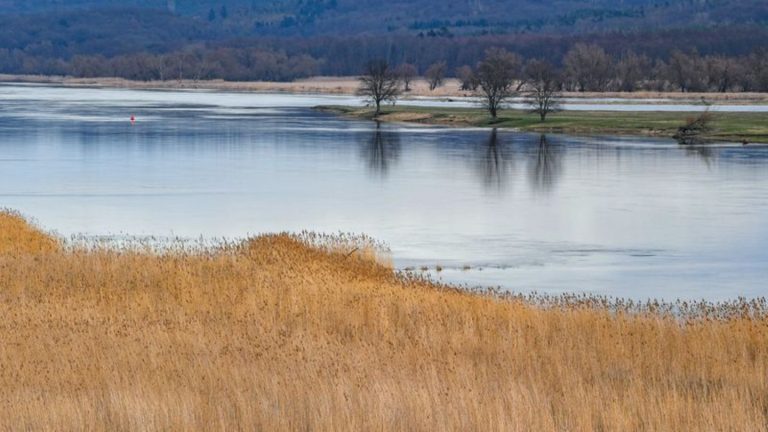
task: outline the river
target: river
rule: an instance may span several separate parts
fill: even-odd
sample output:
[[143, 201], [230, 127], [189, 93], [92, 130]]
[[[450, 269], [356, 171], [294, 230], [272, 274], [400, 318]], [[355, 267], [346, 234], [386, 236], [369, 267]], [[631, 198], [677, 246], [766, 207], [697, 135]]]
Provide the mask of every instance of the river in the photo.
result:
[[685, 149], [666, 139], [569, 136], [384, 124], [341, 118], [311, 110], [317, 104], [359, 102], [355, 98], [233, 93], [76, 89], [45, 86], [1, 85], [0, 90], [0, 207], [16, 209], [64, 236], [220, 238], [236, 239], [259, 233], [302, 230], [365, 233], [389, 245], [395, 265], [400, 269], [428, 267], [434, 278], [466, 286], [498, 286], [509, 291], [550, 293], [581, 292], [639, 299], [725, 299], [762, 296], [768, 294], [768, 147], [726, 145]]

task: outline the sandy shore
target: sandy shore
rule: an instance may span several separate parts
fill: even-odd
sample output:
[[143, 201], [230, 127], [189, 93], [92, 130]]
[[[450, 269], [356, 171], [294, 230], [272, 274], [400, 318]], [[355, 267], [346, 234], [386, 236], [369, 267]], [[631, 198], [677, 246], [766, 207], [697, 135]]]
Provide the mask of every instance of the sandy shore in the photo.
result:
[[[79, 78], [55, 76], [15, 75], [0, 74], [0, 82], [12, 82], [50, 84], [75, 87], [147, 89], [202, 89], [231, 91], [309, 94], [324, 94], [347, 95], [355, 94], [359, 84], [357, 77], [316, 77], [288, 82], [268, 82], [264, 81], [244, 82], [234, 82], [219, 80], [194, 81], [190, 80], [150, 81], [134, 81], [117, 78]], [[631, 99], [640, 101], [646, 99], [666, 99], [674, 101], [699, 101], [703, 99], [716, 103], [741, 104], [768, 103], [768, 93], [701, 93], [655, 92], [644, 91], [631, 93], [617, 92], [605, 92], [565, 93], [564, 96], [570, 98], [612, 98]], [[426, 80], [417, 80], [412, 83], [412, 89], [404, 97], [470, 97], [475, 95], [471, 92], [461, 90], [459, 81], [455, 79], [447, 79], [442, 87], [430, 92]]]

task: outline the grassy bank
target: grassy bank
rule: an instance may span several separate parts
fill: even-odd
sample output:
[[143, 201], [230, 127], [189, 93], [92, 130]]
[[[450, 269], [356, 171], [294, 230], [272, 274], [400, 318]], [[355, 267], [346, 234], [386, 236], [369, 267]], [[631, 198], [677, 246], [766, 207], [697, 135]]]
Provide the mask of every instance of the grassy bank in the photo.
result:
[[656, 312], [615, 313], [596, 301], [543, 305], [460, 292], [396, 275], [366, 247], [355, 251], [356, 240], [310, 236], [273, 235], [207, 250], [179, 250], [163, 253], [134, 250], [86, 249], [62, 243], [39, 232], [15, 214], [0, 214], [0, 385], [0, 430], [493, 430], [580, 431], [609, 430], [766, 430], [768, 423], [768, 323], [763, 304], [696, 309], [685, 322]]
[[[688, 118], [699, 115], [695, 113], [650, 112], [566, 111], [550, 114], [545, 122], [541, 122], [537, 115], [518, 110], [503, 110], [496, 121], [492, 121], [485, 110], [478, 108], [444, 108], [397, 106], [385, 108], [377, 120], [393, 122], [407, 122], [439, 125], [469, 127], [488, 127], [511, 128], [526, 132], [547, 133], [564, 133], [580, 135], [625, 135], [671, 137], [677, 132], [677, 128], [685, 123]], [[715, 113], [712, 123], [712, 132], [702, 138], [717, 141], [768, 143], [768, 113]], [[373, 119], [373, 112], [369, 109], [351, 107], [327, 106], [318, 109], [356, 118]]]

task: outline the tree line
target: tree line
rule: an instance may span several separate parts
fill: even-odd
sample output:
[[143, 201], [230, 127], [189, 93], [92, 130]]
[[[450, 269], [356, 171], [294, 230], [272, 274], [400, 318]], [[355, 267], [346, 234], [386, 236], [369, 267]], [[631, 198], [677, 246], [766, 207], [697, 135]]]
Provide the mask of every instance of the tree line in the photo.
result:
[[[612, 55], [597, 44], [577, 43], [556, 62], [543, 58], [529, 58], [513, 53], [513, 60], [510, 64], [510, 73], [519, 81], [525, 81], [525, 63], [534, 60], [545, 60], [556, 69], [562, 91], [595, 92], [613, 91], [630, 92], [644, 90], [655, 91], [710, 92], [768, 92], [768, 50], [759, 49], [747, 55], [727, 56], [716, 54], [703, 55], [695, 50], [673, 50], [667, 58], [654, 58], [628, 50]], [[31, 57], [18, 50], [0, 49], [0, 71], [7, 73], [63, 75], [78, 77], [119, 77], [134, 80], [197, 80], [220, 79], [235, 81], [267, 80], [272, 81], [288, 81], [326, 73], [326, 60], [301, 52], [294, 53], [262, 47], [213, 47], [197, 46], [165, 54], [138, 53], [114, 56], [110, 58], [100, 55], [76, 55], [68, 60]], [[447, 61], [441, 60], [426, 66], [405, 62], [399, 64], [407, 88], [414, 76], [425, 76], [429, 81], [431, 90], [438, 87], [446, 76], [460, 79], [465, 90], [477, 88], [473, 83], [472, 65], [466, 64], [451, 68]]]
[[[625, 92], [644, 91], [717, 92], [768, 92], [768, 50], [757, 50], [749, 55], [734, 57], [719, 55], [701, 55], [695, 50], [686, 51], [674, 50], [668, 59], [655, 59], [627, 50], [616, 56], [611, 55], [598, 45], [580, 43], [573, 46], [564, 56], [558, 65], [542, 58], [527, 59], [515, 53], [509, 53], [507, 64], [508, 72], [519, 87], [536, 80], [536, 76], [547, 70], [547, 76], [554, 80], [551, 84], [564, 91], [581, 92]], [[475, 90], [480, 83], [476, 70], [468, 64], [455, 69], [452, 76], [460, 79], [462, 90]], [[425, 76], [433, 90], [447, 69], [443, 61], [426, 68]], [[405, 64], [400, 66], [400, 70], [417, 71], [413, 65]]]
[[66, 75], [81, 78], [116, 77], [140, 81], [202, 80], [219, 79], [234, 81], [288, 81], [320, 74], [320, 61], [308, 55], [289, 55], [282, 51], [257, 48], [216, 48], [192, 47], [184, 50], [163, 54], [140, 53], [120, 55], [109, 58], [102, 55], [76, 55], [68, 60], [43, 58], [29, 56], [18, 50], [0, 49], [0, 72], [22, 74]]
[[[181, 2], [165, 11], [164, 0], [99, 0], [12, 2], [0, 2], [5, 7], [0, 10], [0, 73], [88, 76], [118, 76], [135, 79], [219, 78], [229, 80], [287, 80], [314, 75], [359, 75], [368, 59], [381, 58], [392, 64], [412, 63], [423, 76], [432, 65], [444, 62], [447, 76], [454, 76], [458, 67], [477, 64], [487, 48], [496, 47], [518, 54], [524, 59], [541, 58], [561, 68], [567, 55], [577, 44], [600, 46], [625, 75], [634, 73], [632, 52], [639, 58], [644, 81], [660, 83], [659, 77], [671, 76], [658, 61], [668, 64], [674, 59], [684, 75], [682, 87], [694, 89], [713, 85], [709, 82], [723, 66], [722, 58], [728, 59], [727, 71], [719, 73], [731, 87], [754, 87], [755, 79], [747, 73], [762, 64], [748, 58], [768, 46], [768, 6], [757, 0], [731, 2], [691, 0], [613, 2], [608, 0], [557, 2], [558, 7], [541, 7], [541, 1], [526, 0], [520, 4], [537, 4], [536, 11], [511, 6], [503, 0], [455, 1], [450, 9], [431, 0], [419, 0], [424, 9], [404, 0], [391, 2], [315, 0], [268, 2], [246, 0], [211, 2]], [[596, 12], [605, 9], [631, 10], [646, 3], [646, 14], [638, 23], [621, 17], [612, 25], [586, 18], [563, 28], [542, 27], [539, 31], [517, 26], [511, 21]], [[424, 13], [437, 21], [420, 25], [426, 32], [408, 27]], [[684, 69], [700, 71], [708, 67], [710, 77], [693, 76]], [[254, 24], [265, 19], [276, 21], [268, 28]], [[284, 29], [281, 22], [290, 17], [297, 24]], [[707, 12], [688, 25], [694, 11]], [[677, 49], [685, 56], [672, 59]], [[702, 65], [697, 56], [711, 60]], [[733, 85], [730, 75], [741, 77]]]

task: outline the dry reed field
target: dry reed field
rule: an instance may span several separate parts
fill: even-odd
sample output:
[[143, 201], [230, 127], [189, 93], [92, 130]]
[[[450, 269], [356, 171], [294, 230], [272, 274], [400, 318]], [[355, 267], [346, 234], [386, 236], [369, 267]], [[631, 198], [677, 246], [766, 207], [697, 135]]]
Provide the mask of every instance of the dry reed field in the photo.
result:
[[720, 306], [679, 304], [672, 313], [662, 306], [631, 307], [584, 297], [543, 300], [509, 298], [458, 291], [395, 272], [375, 259], [370, 248], [353, 249], [356, 239], [305, 235], [272, 235], [216, 247], [161, 250], [75, 246], [46, 235], [14, 213], [0, 215], [0, 430], [149, 430], [266, 430], [356, 431], [360, 430], [455, 431], [753, 431], [768, 430], [768, 320], [764, 301], [738, 301]]

